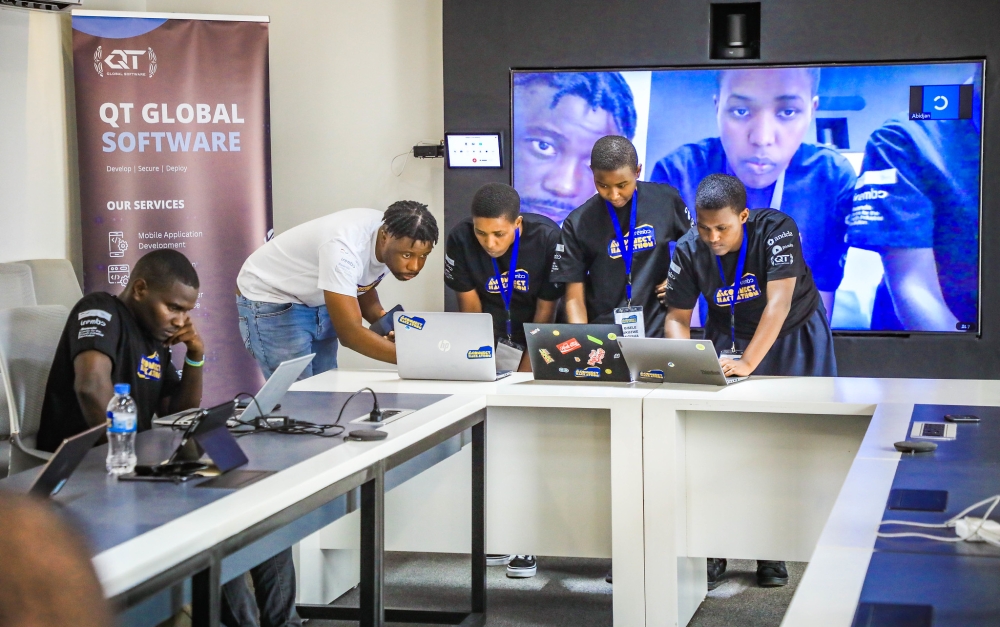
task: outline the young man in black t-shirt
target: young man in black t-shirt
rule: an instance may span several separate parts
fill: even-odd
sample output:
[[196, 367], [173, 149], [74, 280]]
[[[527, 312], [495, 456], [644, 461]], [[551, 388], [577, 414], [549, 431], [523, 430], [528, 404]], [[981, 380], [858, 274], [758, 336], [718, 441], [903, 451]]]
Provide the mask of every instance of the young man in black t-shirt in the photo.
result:
[[[188, 313], [196, 306], [200, 283], [195, 269], [184, 255], [168, 248], [148, 253], [136, 263], [125, 290], [117, 297], [100, 291], [84, 296], [72, 310], [57, 348], [46, 388], [37, 445], [41, 450], [54, 451], [63, 439], [106, 422], [106, 409], [116, 383], [129, 383], [137, 409], [138, 431], [150, 430], [153, 413], [161, 416], [201, 405], [204, 345]], [[267, 599], [259, 606], [242, 576], [222, 585], [222, 623], [228, 627], [255, 627], [259, 624], [298, 626], [302, 624], [294, 610], [294, 568], [289, 548], [250, 570], [258, 598]], [[171, 362], [171, 346], [186, 345], [183, 373], [180, 377]]]
[[[499, 342], [510, 340], [523, 348], [525, 344], [524, 322], [553, 322], [557, 303], [563, 292], [563, 285], [551, 281], [550, 274], [560, 237], [559, 227], [550, 218], [536, 214], [520, 214], [520, 196], [510, 185], [491, 183], [480, 188], [473, 198], [470, 218], [464, 220], [452, 230], [447, 240], [445, 262], [445, 283], [457, 293], [460, 312], [489, 312], [493, 318], [495, 339]], [[507, 577], [524, 578], [534, 576], [538, 569], [535, 555], [508, 555], [492, 554], [487, 556], [488, 565], [507, 565]], [[523, 352], [518, 370], [531, 371], [528, 355]], [[513, 267], [514, 281], [509, 283]]]
[[[563, 293], [563, 286], [550, 280], [553, 258], [560, 239], [560, 229], [550, 218], [535, 214], [520, 214], [520, 196], [511, 186], [498, 183], [491, 183], [479, 188], [473, 199], [470, 217], [458, 224], [447, 237], [445, 265], [445, 283], [457, 293], [459, 308], [462, 312], [487, 312], [493, 316], [495, 340], [508, 339], [522, 347], [526, 344], [523, 326], [526, 322], [550, 322], [554, 320], [556, 303]], [[525, 353], [518, 370], [530, 372], [530, 363]], [[512, 264], [516, 264], [513, 286], [508, 285]], [[511, 326], [509, 339], [507, 329], [508, 310], [510, 315]]]
[[670, 256], [669, 244], [681, 238], [692, 226], [690, 214], [676, 189], [668, 185], [638, 182], [641, 169], [635, 149], [628, 139], [620, 136], [606, 136], [597, 141], [592, 151], [591, 164], [597, 194], [573, 211], [564, 222], [561, 247], [553, 264], [552, 280], [566, 284], [566, 315], [570, 323], [616, 323], [616, 309], [640, 307], [646, 336], [662, 338], [665, 309], [660, 300]]
[[[803, 259], [798, 229], [791, 216], [771, 209], [747, 210], [745, 187], [736, 177], [712, 173], [698, 185], [696, 205], [697, 227], [678, 241], [669, 269], [666, 293], [667, 314], [664, 334], [669, 338], [689, 339], [692, 312], [699, 295], [704, 295], [709, 307], [706, 333], [721, 355], [720, 361], [726, 376], [769, 375], [802, 376], [837, 376], [832, 336], [824, 307], [808, 266]], [[766, 587], [786, 585], [788, 577], [784, 562], [758, 560], [757, 583]], [[708, 571], [709, 589], [715, 588], [727, 565], [724, 559], [709, 558]], [[740, 275], [735, 305], [731, 307], [736, 276]]]

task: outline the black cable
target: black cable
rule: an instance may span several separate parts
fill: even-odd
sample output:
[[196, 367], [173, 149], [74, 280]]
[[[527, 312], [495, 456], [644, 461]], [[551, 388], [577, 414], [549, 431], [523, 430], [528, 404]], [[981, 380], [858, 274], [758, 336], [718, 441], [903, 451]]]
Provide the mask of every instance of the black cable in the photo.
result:
[[[234, 403], [238, 403], [239, 398], [243, 396], [248, 396], [256, 406], [258, 411], [258, 419], [264, 419], [264, 413], [254, 394], [244, 392], [240, 392], [234, 398]], [[236, 419], [241, 425], [250, 426], [256, 426], [255, 423], [247, 423], [240, 418]]]
[[380, 410], [376, 393], [368, 386], [355, 392], [342, 404], [336, 420], [332, 424], [315, 423], [287, 418], [285, 424], [272, 424], [268, 423], [255, 396], [249, 393], [240, 393], [234, 398], [235, 402], [240, 396], [249, 396], [256, 405], [261, 415], [253, 423], [237, 419], [241, 426], [253, 427], [251, 431], [238, 431], [234, 433], [237, 438], [258, 433], [274, 433], [290, 435], [312, 435], [318, 437], [336, 437], [341, 435], [346, 431], [346, 427], [340, 424], [343, 414], [350, 401], [360, 394], [366, 391], [372, 395], [373, 399], [372, 409], [369, 413], [369, 418], [374, 422], [378, 422], [382, 414]]

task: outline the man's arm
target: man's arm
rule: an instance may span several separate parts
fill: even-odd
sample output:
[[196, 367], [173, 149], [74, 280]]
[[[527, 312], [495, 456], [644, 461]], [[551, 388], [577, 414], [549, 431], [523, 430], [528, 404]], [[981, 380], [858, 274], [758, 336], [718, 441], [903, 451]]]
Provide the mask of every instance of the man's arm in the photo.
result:
[[749, 376], [766, 355], [777, 338], [790, 310], [796, 279], [795, 277], [767, 281], [766, 290], [767, 303], [756, 330], [741, 359], [735, 360], [725, 357], [719, 359], [726, 376]]
[[692, 317], [693, 309], [686, 309], [668, 308], [664, 326], [665, 337], [669, 339], [690, 339], [690, 324]]
[[370, 358], [389, 363], [396, 363], [396, 350], [393, 342], [362, 326], [362, 312], [358, 298], [327, 291], [324, 291], [325, 303], [333, 325], [339, 340], [344, 346]]
[[90, 427], [95, 427], [106, 423], [107, 406], [114, 394], [112, 376], [113, 363], [110, 357], [97, 350], [87, 350], [78, 354], [74, 360], [74, 390], [85, 419]]
[[477, 292], [473, 290], [462, 292], [456, 292], [460, 312], [467, 313], [482, 313], [482, 304]]
[[387, 313], [382, 306], [378, 297], [377, 290], [374, 288], [356, 298], [363, 318], [371, 324], [378, 320]]
[[891, 248], [883, 251], [881, 255], [885, 269], [887, 283], [896, 314], [905, 329], [927, 331], [954, 331], [958, 321], [944, 300], [939, 279], [933, 248]]
[[566, 283], [565, 305], [568, 322], [574, 324], [584, 324], [588, 322], [588, 317], [586, 308], [584, 283], [580, 282]]
[[[181, 380], [175, 392], [171, 394], [167, 412], [169, 414], [201, 406], [203, 386], [203, 366], [192, 366], [185, 362]], [[186, 360], [197, 362], [204, 361], [204, 345], [190, 318], [187, 323], [167, 341], [168, 345], [186, 344]], [[167, 367], [171, 367], [168, 363]]]

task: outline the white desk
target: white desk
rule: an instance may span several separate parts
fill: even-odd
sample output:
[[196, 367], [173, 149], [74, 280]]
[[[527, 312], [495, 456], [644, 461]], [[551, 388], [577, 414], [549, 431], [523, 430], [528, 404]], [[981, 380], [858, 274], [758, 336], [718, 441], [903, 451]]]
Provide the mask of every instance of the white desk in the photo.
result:
[[[849, 624], [868, 562], [861, 554], [871, 549], [898, 457], [891, 444], [905, 437], [910, 411], [915, 403], [1000, 405], [1000, 382], [886, 379], [756, 378], [728, 387], [536, 382], [522, 373], [496, 383], [401, 381], [393, 371], [331, 371], [295, 385], [297, 390], [352, 391], [367, 385], [379, 392], [442, 393], [482, 396], [488, 413], [487, 551], [580, 556], [614, 556], [614, 617], [616, 625], [685, 625], [706, 593], [704, 557], [782, 559], [812, 562], [784, 622], [789, 625], [812, 624], [826, 611], [839, 618], [822, 624]], [[389, 549], [465, 551], [466, 537], [444, 524], [450, 537], [435, 537], [436, 526], [469, 510], [459, 501], [447, 504], [426, 495], [454, 481], [444, 463], [386, 495], [387, 539]], [[842, 582], [835, 595], [827, 587], [832, 580]], [[309, 550], [333, 549], [318, 541]]]

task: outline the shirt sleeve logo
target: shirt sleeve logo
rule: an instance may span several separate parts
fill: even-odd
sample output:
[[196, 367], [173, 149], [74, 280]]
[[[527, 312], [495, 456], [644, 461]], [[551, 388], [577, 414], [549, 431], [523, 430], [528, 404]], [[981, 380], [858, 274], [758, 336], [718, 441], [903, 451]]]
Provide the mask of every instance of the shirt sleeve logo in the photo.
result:
[[141, 357], [137, 373], [138, 377], [142, 379], [153, 380], [161, 380], [161, 363], [157, 352], [153, 352], [151, 355]]
[[360, 285], [357, 286], [357, 294], [360, 295], [364, 294], [378, 286], [384, 277], [386, 273], [382, 273], [376, 280], [369, 284], [364, 286]]
[[492, 347], [487, 345], [488, 346], [483, 346], [478, 349], [469, 350], [467, 353], [467, 359], [488, 359], [493, 357], [493, 351]]
[[112, 318], [112, 314], [106, 311], [98, 309], [90, 309], [78, 313], [78, 320], [82, 321], [88, 318], [99, 318], [109, 322]]
[[[752, 300], [761, 296], [761, 292], [755, 275], [748, 273], [745, 274], [740, 283], [739, 292], [736, 299], [736, 304]], [[730, 306], [733, 296], [733, 286], [717, 289], [714, 296], [715, 304], [721, 306]]]
[[[644, 224], [636, 227], [634, 234], [634, 246], [635, 252], [654, 249], [656, 245], [655, 231], [654, 227], [648, 224]], [[610, 258], [615, 259], [622, 258], [617, 239], [613, 237], [608, 246], [608, 253]], [[625, 238], [626, 247], [629, 245], [629, 238]]]
[[[514, 290], [524, 293], [527, 293], [529, 289], [530, 277], [528, 271], [518, 268], [514, 274]], [[486, 283], [486, 290], [488, 293], [499, 294], [500, 292], [499, 286], [495, 276], [491, 276]], [[504, 272], [501, 276], [502, 284], [505, 290], [508, 285], [508, 278], [509, 272]]]

